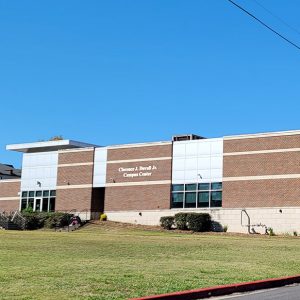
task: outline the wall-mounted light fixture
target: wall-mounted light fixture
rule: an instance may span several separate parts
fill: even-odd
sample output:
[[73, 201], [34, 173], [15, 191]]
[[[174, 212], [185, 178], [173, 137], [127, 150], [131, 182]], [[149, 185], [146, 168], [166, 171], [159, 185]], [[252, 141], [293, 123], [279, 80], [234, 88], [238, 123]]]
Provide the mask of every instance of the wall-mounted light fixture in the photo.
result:
[[42, 185], [40, 181], [37, 181], [37, 184], [40, 188], [41, 186]]

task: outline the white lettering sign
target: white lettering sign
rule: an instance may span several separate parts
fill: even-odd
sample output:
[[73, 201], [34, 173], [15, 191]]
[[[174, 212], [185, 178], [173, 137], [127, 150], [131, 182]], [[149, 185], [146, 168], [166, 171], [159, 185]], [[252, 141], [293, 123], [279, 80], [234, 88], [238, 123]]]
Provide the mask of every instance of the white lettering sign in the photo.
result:
[[123, 173], [123, 177], [129, 178], [140, 177], [149, 177], [153, 175], [153, 170], [157, 170], [157, 168], [155, 165], [152, 165], [148, 166], [139, 166], [127, 168], [121, 167], [117, 170], [121, 173]]

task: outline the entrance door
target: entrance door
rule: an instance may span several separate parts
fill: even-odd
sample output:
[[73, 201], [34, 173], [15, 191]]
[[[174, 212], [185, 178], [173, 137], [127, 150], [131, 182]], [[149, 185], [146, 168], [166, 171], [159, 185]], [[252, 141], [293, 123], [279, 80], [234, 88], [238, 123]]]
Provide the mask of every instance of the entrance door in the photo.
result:
[[42, 199], [40, 198], [35, 198], [34, 205], [34, 211], [36, 211], [40, 212], [42, 207], [41, 208], [41, 203]]

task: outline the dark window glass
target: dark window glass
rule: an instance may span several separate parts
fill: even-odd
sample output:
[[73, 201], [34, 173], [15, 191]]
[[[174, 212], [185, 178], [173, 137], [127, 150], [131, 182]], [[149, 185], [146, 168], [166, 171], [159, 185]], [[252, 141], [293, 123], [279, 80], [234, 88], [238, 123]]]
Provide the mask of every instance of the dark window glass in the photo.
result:
[[214, 182], [216, 183], [212, 183], [212, 190], [221, 190], [222, 188], [222, 182]]
[[25, 198], [24, 197], [21, 201], [21, 211], [27, 208], [27, 199]]
[[185, 208], [195, 208], [196, 206], [196, 192], [187, 192], [185, 195]]
[[22, 197], [25, 197], [23, 198], [27, 197], [28, 193], [29, 192], [26, 191], [22, 192]]
[[184, 185], [182, 184], [175, 184], [173, 185], [172, 186], [172, 191], [183, 191], [184, 189]]
[[34, 198], [29, 198], [28, 201], [28, 208], [32, 208], [33, 209], [34, 202]]
[[199, 192], [198, 195], [198, 207], [209, 207], [209, 192]]
[[172, 208], [183, 208], [183, 199], [184, 193], [172, 193]]
[[210, 183], [199, 183], [198, 188], [200, 190], [209, 190], [210, 188]]
[[50, 198], [49, 205], [49, 211], [55, 211], [55, 198]]
[[221, 207], [222, 205], [222, 193], [221, 191], [215, 192], [217, 191], [212, 191], [211, 194], [211, 207]]
[[48, 198], [43, 198], [42, 203], [42, 211], [47, 212], [48, 210]]
[[195, 191], [197, 188], [197, 184], [186, 184], [185, 186], [185, 190], [188, 191]]
[[47, 190], [48, 191], [43, 191], [43, 197], [48, 197], [49, 195], [49, 191]]
[[36, 191], [36, 197], [41, 197], [42, 195], [42, 191]]
[[29, 191], [29, 197], [34, 197], [34, 191]]
[[50, 192], [50, 196], [53, 197], [57, 196], [56, 195], [56, 191], [55, 190], [51, 190]]

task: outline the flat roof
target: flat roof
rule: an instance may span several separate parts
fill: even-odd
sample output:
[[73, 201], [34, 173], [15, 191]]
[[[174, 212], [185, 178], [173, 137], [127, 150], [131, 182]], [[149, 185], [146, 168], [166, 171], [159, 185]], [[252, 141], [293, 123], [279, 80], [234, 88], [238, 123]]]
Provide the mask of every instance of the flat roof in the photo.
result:
[[84, 143], [72, 140], [56, 140], [54, 141], [46, 141], [29, 143], [17, 144], [11, 144], [6, 146], [6, 150], [27, 153], [43, 152], [52, 151], [56, 151], [66, 149], [79, 148], [96, 147], [100, 147], [92, 144]]
[[224, 139], [228, 140], [231, 139], [245, 139], [263, 137], [268, 137], [283, 136], [294, 135], [298, 135], [300, 134], [300, 130], [290, 130], [288, 131], [284, 131], [270, 132], [258, 133], [250, 134], [234, 135], [228, 136], [224, 136]]

